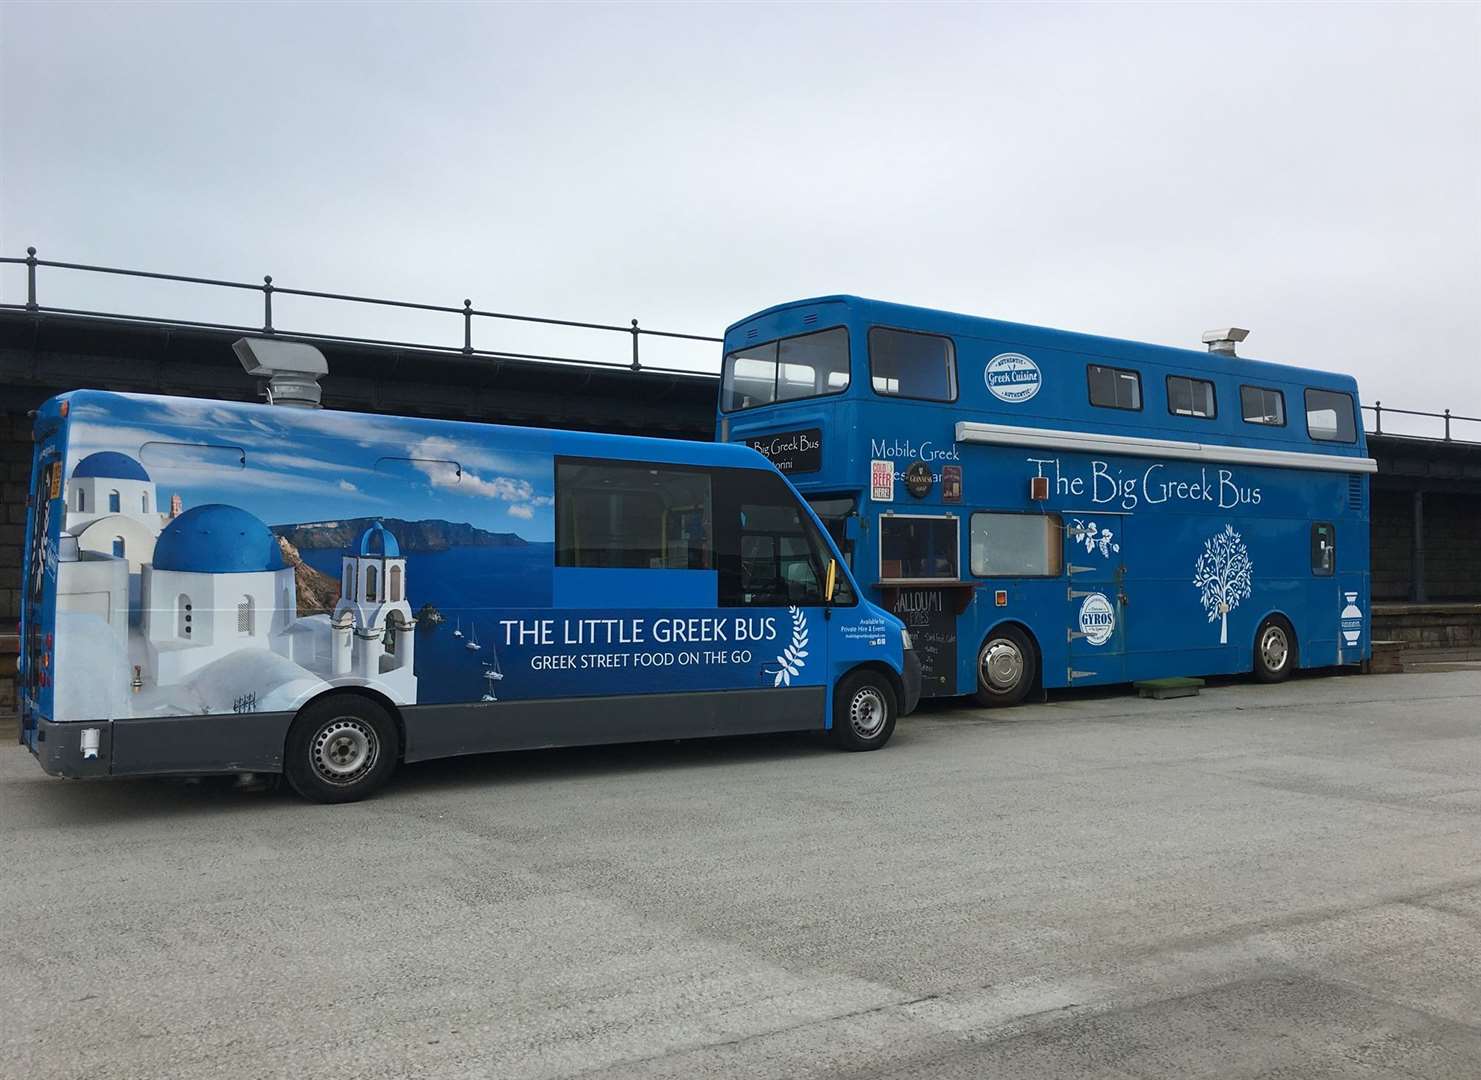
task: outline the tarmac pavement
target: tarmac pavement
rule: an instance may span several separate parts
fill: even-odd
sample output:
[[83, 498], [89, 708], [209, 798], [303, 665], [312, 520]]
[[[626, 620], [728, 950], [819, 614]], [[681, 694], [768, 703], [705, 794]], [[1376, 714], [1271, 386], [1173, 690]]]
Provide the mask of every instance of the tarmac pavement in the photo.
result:
[[904, 721], [884, 752], [851, 755], [799, 736], [494, 755], [407, 767], [380, 798], [339, 808], [308, 805], [289, 794], [174, 781], [65, 782], [45, 776], [21, 747], [0, 746], [0, 1077], [659, 1077], [1170, 1077], [1475, 1077], [1481, 1074], [1481, 671], [1308, 678], [1275, 687], [1228, 682], [1191, 699], [1149, 702], [1121, 688], [1002, 711], [931, 707]]

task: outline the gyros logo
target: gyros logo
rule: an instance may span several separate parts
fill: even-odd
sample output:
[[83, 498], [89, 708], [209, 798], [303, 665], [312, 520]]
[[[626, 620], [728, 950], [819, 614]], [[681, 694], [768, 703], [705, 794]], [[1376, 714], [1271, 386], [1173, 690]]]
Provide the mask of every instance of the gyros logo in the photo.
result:
[[1106, 596], [1100, 593], [1092, 593], [1083, 600], [1079, 613], [1079, 625], [1081, 634], [1090, 645], [1097, 646], [1105, 644], [1113, 636], [1116, 625], [1116, 618], [1114, 609]]
[[986, 365], [984, 378], [988, 390], [1001, 401], [1014, 404], [1025, 402], [1036, 396], [1042, 383], [1042, 374], [1037, 364], [1026, 356], [1016, 353], [1004, 353], [993, 357]]

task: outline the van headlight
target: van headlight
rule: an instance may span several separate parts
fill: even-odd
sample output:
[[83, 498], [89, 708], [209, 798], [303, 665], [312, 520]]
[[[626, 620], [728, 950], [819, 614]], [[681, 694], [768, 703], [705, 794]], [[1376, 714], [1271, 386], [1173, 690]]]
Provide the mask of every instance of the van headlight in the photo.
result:
[[902, 629], [902, 643], [903, 649], [908, 651], [913, 650], [913, 642], [911, 636], [908, 631]]

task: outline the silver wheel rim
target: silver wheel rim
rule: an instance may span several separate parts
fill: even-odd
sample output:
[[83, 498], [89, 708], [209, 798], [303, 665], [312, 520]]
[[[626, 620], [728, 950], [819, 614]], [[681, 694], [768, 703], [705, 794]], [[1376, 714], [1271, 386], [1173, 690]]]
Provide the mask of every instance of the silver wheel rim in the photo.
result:
[[1278, 625], [1270, 625], [1262, 632], [1260, 643], [1260, 651], [1263, 662], [1267, 670], [1274, 672], [1283, 670], [1289, 658], [1289, 644], [1284, 629]]
[[310, 748], [310, 759], [316, 774], [322, 779], [336, 787], [353, 784], [373, 768], [379, 756], [379, 740], [373, 728], [353, 716], [337, 717], [322, 727], [316, 735]]
[[876, 736], [884, 726], [887, 716], [887, 708], [882, 694], [875, 687], [864, 687], [855, 693], [850, 702], [849, 711], [850, 725], [855, 734], [864, 739], [870, 739]]
[[998, 691], [1010, 691], [1018, 685], [1024, 674], [1024, 657], [1017, 644], [1008, 639], [993, 639], [984, 647], [980, 660], [980, 668], [983, 680], [991, 688]]

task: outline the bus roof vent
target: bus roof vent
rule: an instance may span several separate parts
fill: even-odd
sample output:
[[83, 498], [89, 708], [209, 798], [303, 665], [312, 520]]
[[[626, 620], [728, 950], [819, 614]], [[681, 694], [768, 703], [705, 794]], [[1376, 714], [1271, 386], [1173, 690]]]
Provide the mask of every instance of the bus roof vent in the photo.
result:
[[247, 374], [267, 380], [263, 392], [269, 404], [306, 408], [321, 408], [321, 389], [318, 380], [328, 373], [327, 361], [318, 349], [304, 343], [279, 340], [242, 338], [233, 343], [233, 349]]
[[817, 311], [805, 313], [802, 320], [803, 324], [810, 326], [816, 324], [819, 318]]
[[748, 341], [755, 340], [759, 334], [759, 329], [754, 327], [746, 330], [746, 338]]
[[1249, 334], [1249, 330], [1234, 327], [1206, 331], [1202, 336], [1202, 340], [1208, 347], [1209, 353], [1231, 356], [1236, 355], [1236, 345], [1246, 339]]

